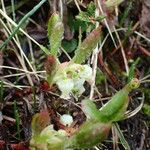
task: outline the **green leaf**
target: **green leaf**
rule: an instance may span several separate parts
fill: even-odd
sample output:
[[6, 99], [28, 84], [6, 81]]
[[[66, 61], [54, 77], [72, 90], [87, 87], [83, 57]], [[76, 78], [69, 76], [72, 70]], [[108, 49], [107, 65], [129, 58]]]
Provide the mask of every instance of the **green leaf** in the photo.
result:
[[82, 11], [79, 13], [80, 14], [76, 16], [76, 20], [77, 19], [87, 22], [91, 22], [90, 17], [94, 18], [93, 17], [95, 16], [95, 11], [96, 7], [94, 3], [95, 2], [91, 2], [88, 6], [86, 11]]
[[59, 47], [61, 46], [61, 42], [64, 31], [63, 24], [61, 23], [57, 23], [56, 26], [55, 26], [53, 31], [52, 31], [50, 44], [51, 50], [51, 54], [55, 56], [57, 56], [58, 50], [59, 52]]
[[88, 15], [88, 13], [82, 11], [79, 13], [80, 14], [76, 16], [76, 19], [87, 22], [91, 22], [90, 19]]
[[118, 124], [116, 122], [114, 127], [116, 128], [117, 133], [122, 145], [125, 149], [126, 150], [131, 150], [129, 145], [124, 136]]
[[48, 35], [49, 41], [51, 36], [51, 35], [54, 28], [57, 23], [61, 21], [60, 18], [60, 17], [57, 13], [53, 13], [50, 18], [48, 22]]
[[90, 14], [92, 16], [93, 15], [94, 17], [96, 7], [94, 2], [90, 2], [90, 3], [87, 8], [87, 12], [89, 16]]
[[139, 80], [135, 78], [133, 79], [126, 85], [125, 86], [124, 88], [119, 91], [112, 97], [110, 101], [105, 104], [99, 111], [101, 115], [102, 121], [107, 122], [109, 121], [114, 122], [124, 119], [124, 116], [128, 106], [129, 100], [129, 95], [128, 97], [129, 92], [130, 92], [134, 89], [138, 88], [140, 84]]
[[66, 52], [70, 53], [74, 51], [76, 49], [77, 45], [78, 44], [76, 39], [73, 39], [70, 41], [65, 40], [62, 42], [62, 46]]
[[100, 22], [106, 17], [103, 15], [96, 17], [95, 20]]
[[74, 63], [76, 63], [80, 64], [85, 62], [86, 60], [87, 59], [88, 59], [94, 49], [97, 45], [101, 38], [101, 27], [99, 27], [97, 28], [90, 33], [87, 37], [81, 44], [79, 48], [75, 51], [75, 56], [73, 58]]
[[17, 104], [15, 99], [14, 104], [14, 115], [16, 122], [16, 126], [18, 139], [21, 139], [20, 130], [20, 115], [19, 114]]
[[49, 20], [48, 25], [48, 36], [51, 50], [51, 54], [55, 56], [57, 56], [58, 51], [60, 46], [61, 46], [61, 41], [63, 36], [64, 30], [63, 24], [60, 17], [57, 13], [54, 13]]
[[93, 120], [89, 120], [82, 124], [83, 125], [79, 128], [78, 132], [74, 132], [76, 133], [68, 140], [69, 146], [70, 147], [76, 149], [86, 149], [91, 148], [96, 145], [103, 141], [105, 139], [106, 139], [109, 133], [111, 127], [111, 123], [103, 123]]
[[83, 11], [79, 12], [79, 13], [76, 17], [76, 21], [75, 19], [73, 26], [74, 24], [74, 28], [75, 30], [79, 30], [80, 27], [81, 29], [81, 31], [84, 32], [88, 32], [90, 31], [86, 31], [90, 28], [89, 27], [91, 28], [89, 29], [94, 29], [95, 27], [95, 25], [96, 21], [100, 21], [99, 20], [95, 18], [95, 11], [96, 7], [94, 3], [95, 2], [90, 2], [90, 3], [87, 7], [86, 11]]
[[39, 45], [41, 50], [47, 54], [48, 56], [50, 53], [50, 52], [47, 48], [42, 45]]
[[120, 26], [122, 26], [126, 21], [124, 20], [128, 17], [131, 10], [133, 6], [132, 7], [133, 2], [132, 1], [130, 2], [129, 3], [122, 16], [121, 15]]
[[85, 32], [87, 32], [88, 27], [92, 25], [92, 29], [96, 28], [95, 27], [92, 23], [88, 23], [78, 19], [76, 19], [73, 23], [72, 28], [74, 29], [72, 30], [79, 31], [79, 27], [80, 28], [82, 33]]
[[146, 104], [144, 104], [143, 108], [143, 112], [148, 116], [150, 117], [150, 105]]
[[100, 118], [99, 111], [96, 107], [96, 106], [92, 100], [86, 99], [82, 101], [82, 109], [88, 119], [98, 120], [99, 122]]

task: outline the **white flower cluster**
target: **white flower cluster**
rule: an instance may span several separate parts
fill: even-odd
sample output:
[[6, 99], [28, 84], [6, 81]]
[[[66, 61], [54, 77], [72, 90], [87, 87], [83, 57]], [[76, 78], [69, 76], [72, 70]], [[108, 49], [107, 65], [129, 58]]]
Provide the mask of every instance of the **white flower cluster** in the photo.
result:
[[81, 95], [85, 90], [84, 86], [83, 85], [85, 81], [90, 82], [92, 75], [92, 69], [91, 67], [87, 65], [73, 64], [69, 64], [65, 66], [61, 66], [60, 64], [60, 67], [57, 72], [54, 78], [54, 83], [56, 83], [58, 87], [61, 92], [61, 98], [68, 99], [70, 98], [70, 94], [72, 93], [76, 95], [77, 96], [81, 96]]

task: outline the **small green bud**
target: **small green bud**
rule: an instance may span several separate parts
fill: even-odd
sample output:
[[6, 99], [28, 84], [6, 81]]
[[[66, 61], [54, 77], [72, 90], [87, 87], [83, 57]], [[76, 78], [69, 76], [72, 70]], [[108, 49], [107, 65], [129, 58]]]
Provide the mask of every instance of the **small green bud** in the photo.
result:
[[131, 80], [129, 84], [129, 87], [132, 89], [137, 89], [140, 85], [140, 81], [136, 78], [135, 78]]

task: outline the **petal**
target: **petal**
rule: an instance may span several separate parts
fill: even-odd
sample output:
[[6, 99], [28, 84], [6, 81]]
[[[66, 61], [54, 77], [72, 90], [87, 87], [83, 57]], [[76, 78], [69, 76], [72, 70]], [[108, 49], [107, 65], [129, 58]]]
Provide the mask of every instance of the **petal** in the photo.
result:
[[69, 95], [71, 92], [74, 86], [74, 84], [72, 80], [70, 79], [64, 79], [66, 80], [61, 80], [57, 81], [57, 83], [55, 84], [57, 84], [59, 89], [62, 93], [61, 94], [61, 98], [68, 99], [70, 98], [70, 95]]
[[92, 68], [91, 67], [87, 65], [83, 65], [84, 67], [83, 71], [81, 72], [80, 77], [85, 79], [86, 80], [90, 80], [92, 76]]

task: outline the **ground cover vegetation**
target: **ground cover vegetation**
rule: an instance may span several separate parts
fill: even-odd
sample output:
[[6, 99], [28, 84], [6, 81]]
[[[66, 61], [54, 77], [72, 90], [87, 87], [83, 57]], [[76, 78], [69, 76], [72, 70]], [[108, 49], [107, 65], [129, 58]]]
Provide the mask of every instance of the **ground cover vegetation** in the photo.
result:
[[150, 149], [150, 133], [149, 129], [150, 121], [150, 64], [150, 30], [149, 22], [150, 4], [149, 0], [138, 1], [132, 0], [49, 0], [36, 0], [32, 1], [26, 0], [19, 1], [15, 0], [1, 0], [0, 3], [0, 149], [29, 150], [73, 150], [78, 149], [105, 150], [109, 149], [116, 150], [146, 150]]

